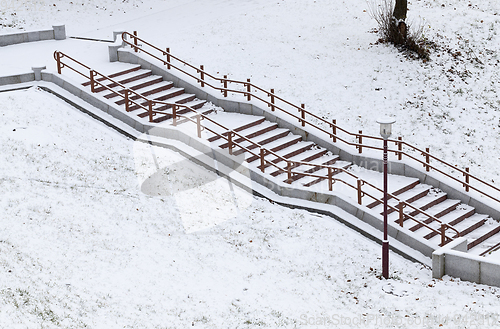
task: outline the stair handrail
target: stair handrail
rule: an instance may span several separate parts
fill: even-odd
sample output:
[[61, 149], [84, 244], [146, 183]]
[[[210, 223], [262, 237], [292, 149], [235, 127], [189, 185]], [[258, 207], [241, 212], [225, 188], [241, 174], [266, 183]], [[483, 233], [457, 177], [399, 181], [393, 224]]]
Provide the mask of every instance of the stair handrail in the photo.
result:
[[[417, 219], [413, 216], [409, 214], [403, 214], [403, 216], [427, 228], [431, 231], [441, 236], [441, 247], [455, 238], [460, 237], [460, 232], [452, 226], [439, 220], [434, 216], [429, 214], [422, 210], [390, 193], [388, 193], [388, 196], [398, 201], [400, 206], [410, 207], [421, 214], [427, 216], [432, 221], [438, 222], [441, 227], [441, 231], [430, 226], [426, 223]], [[345, 173], [365, 184], [383, 193], [381, 189], [374, 185], [362, 179], [350, 172], [342, 168], [333, 167], [325, 165], [318, 165], [306, 162], [289, 160], [281, 156], [270, 150], [266, 150], [267, 155], [271, 154], [283, 161], [288, 163], [292, 163], [294, 167], [302, 165], [307, 165], [325, 168], [330, 168], [336, 171], [340, 171]], [[236, 146], [255, 156], [260, 156], [248, 148], [243, 146], [236, 142], [231, 140], [228, 133], [226, 136], [224, 131], [222, 134], [202, 125], [198, 120], [194, 120], [190, 117], [182, 115], [175, 115], [178, 117], [183, 117], [187, 120], [195, 124], [199, 125], [198, 132], [201, 132], [200, 127]], [[339, 182], [351, 188], [356, 190], [360, 193], [359, 188], [342, 179], [326, 176], [329, 181], [330, 188], [334, 182]], [[200, 117], [215, 123], [222, 128], [226, 128], [225, 127], [212, 120], [205, 115], [187, 106], [178, 103], [178, 105], [196, 113]], [[255, 145], [258, 145], [258, 148], [265, 149], [259, 144], [232, 130], [226, 129], [226, 132], [236, 135]], [[292, 170], [291, 174], [303, 175], [309, 177], [325, 179], [325, 176], [302, 172], [293, 172]], [[287, 172], [281, 168], [271, 161], [264, 159], [263, 162], [267, 163], [281, 171]], [[447, 237], [445, 232], [448, 229], [454, 230], [456, 234], [454, 238]], [[366, 192], [360, 192], [364, 195], [368, 196], [377, 201], [381, 201], [377, 198]], [[389, 204], [388, 208], [396, 211], [401, 210]], [[403, 227], [403, 220], [405, 219], [400, 217], [400, 226]]]
[[[166, 112], [152, 111], [152, 104], [155, 103], [170, 106], [172, 110], [173, 124], [176, 125], [177, 117], [182, 117], [198, 125], [198, 137], [202, 138], [200, 134], [202, 128], [228, 141], [229, 147], [233, 144], [238, 147], [253, 155], [261, 158], [262, 164], [268, 164], [284, 172], [286, 171], [273, 162], [265, 159], [262, 153], [257, 154], [248, 148], [241, 145], [237, 142], [231, 140], [231, 135], [234, 134], [240, 138], [256, 146], [258, 149], [265, 150], [266, 155], [272, 155], [287, 163], [289, 177], [288, 182], [292, 183], [291, 178], [294, 174], [306, 176], [315, 178], [328, 179], [330, 192], [334, 182], [340, 182], [347, 186], [358, 190], [358, 195], [361, 193], [368, 196], [377, 201], [381, 201], [375, 197], [366, 192], [360, 192], [360, 185], [356, 187], [349, 183], [341, 179], [332, 177], [330, 169], [336, 172], [343, 172], [381, 192], [384, 192], [377, 187], [342, 168], [299, 161], [290, 160], [282, 156], [271, 150], [266, 149], [262, 146], [239, 133], [226, 127], [205, 115], [186, 105], [160, 101], [152, 100], [145, 96], [130, 89], [106, 75], [102, 74], [68, 55], [58, 51], [54, 51], [54, 58], [57, 63], [58, 73], [62, 74], [62, 68], [66, 67], [90, 80], [91, 86], [91, 93], [95, 92], [95, 83], [119, 96], [127, 101], [126, 106], [128, 112], [128, 102], [135, 104], [149, 111], [151, 118], [153, 114], [171, 114]], [[408, 214], [405, 214], [405, 216], [436, 233], [441, 234], [442, 246], [447, 240], [451, 241], [454, 239], [445, 236], [445, 232], [446, 228], [452, 229], [457, 233], [456, 238], [461, 234], [453, 227], [447, 224], [443, 223], [433, 216], [428, 214], [403, 200], [403, 201], [390, 193], [387, 195], [395, 199], [428, 217], [432, 221], [436, 221], [441, 224], [442, 230], [440, 232]], [[224, 133], [219, 133], [201, 124], [200, 120], [195, 121], [191, 118], [183, 115], [176, 114], [177, 107], [184, 108], [195, 113], [200, 117], [218, 126], [227, 132], [227, 137]], [[306, 165], [329, 169], [329, 173], [326, 177], [309, 173], [297, 171], [293, 173], [292, 169], [302, 165]], [[89, 77], [67, 63], [63, 63], [62, 58], [66, 57], [89, 71]], [[147, 101], [149, 105], [148, 109], [128, 97], [128, 91], [133, 93], [137, 96]], [[110, 81], [127, 91], [125, 95], [108, 87], [101, 81]], [[398, 210], [392, 206], [388, 205], [389, 209]], [[96, 79], [97, 75], [101, 76], [102, 80]], [[262, 165], [261, 171], [264, 172], [264, 166]], [[361, 202], [359, 198], [360, 206]]]
[[[453, 227], [441, 221], [434, 216], [429, 214], [423, 210], [402, 199], [398, 197], [392, 193], [388, 193], [388, 198], [393, 199], [404, 205], [404, 207], [408, 207], [413, 209], [421, 214], [426, 216], [433, 221], [437, 222], [440, 224], [446, 224], [448, 228], [449, 228], [455, 231], [457, 235], [456, 237], [460, 237], [460, 232]], [[367, 185], [376, 190], [384, 194], [384, 191], [378, 187], [362, 179], [355, 175], [351, 172], [343, 168], [334, 168], [356, 179], [362, 181], [363, 185]], [[299, 161], [289, 161], [296, 165], [306, 165], [318, 167], [326, 169], [330, 166], [325, 165], [315, 164]], [[362, 194], [369, 196], [376, 201], [382, 202], [382, 200], [372, 196], [366, 192], [362, 192]], [[309, 176], [307, 173], [298, 172], [305, 175]], [[395, 207], [391, 209], [397, 210]], [[408, 213], [403, 215], [408, 216]], [[315, 177], [320, 177], [318, 176], [312, 176]], [[356, 187], [352, 186], [353, 187], [357, 189]], [[388, 205], [389, 207], [393, 206]]]
[[[362, 179], [345, 169], [326, 165], [314, 164], [306, 162], [290, 160], [270, 150], [265, 149], [264, 147], [235, 131], [227, 128], [213, 120], [204, 114], [197, 111], [186, 105], [171, 103], [173, 108], [182, 107], [197, 114], [201, 118], [205, 119], [215, 124], [226, 131], [219, 133], [207, 127], [202, 125], [200, 121], [196, 121], [187, 116], [179, 115], [173, 112], [173, 116], [182, 117], [198, 125], [198, 137], [201, 138], [200, 132], [202, 128], [225, 140], [230, 144], [233, 144], [238, 147], [255, 156], [260, 157], [260, 155], [232, 140], [229, 135], [233, 134], [266, 151], [267, 155], [271, 154], [283, 161], [292, 164], [293, 168], [303, 165], [313, 166], [343, 172], [352, 177], [382, 193], [384, 191], [372, 184]], [[400, 207], [408, 207], [413, 209], [421, 214], [426, 216], [433, 222], [435, 221], [441, 225], [441, 232], [435, 229], [423, 222], [408, 214], [404, 214], [400, 212], [400, 225], [402, 228], [404, 219], [401, 216], [406, 217], [436, 233], [441, 235], [441, 245], [453, 240], [445, 235], [446, 229], [450, 229], [456, 232], [455, 238], [460, 237], [460, 232], [455, 228], [447, 223], [444, 223], [435, 217], [420, 209], [405, 200], [401, 199], [389, 192], [388, 196], [398, 201]], [[356, 190], [364, 195], [368, 196], [377, 201], [381, 201], [367, 192], [360, 191], [361, 186], [357, 187], [341, 179], [332, 177], [331, 175], [323, 176], [298, 171], [294, 172], [290, 170], [288, 182], [293, 174], [317, 178], [328, 179], [330, 192], [333, 182], [340, 182], [347, 186]], [[276, 168], [280, 171], [286, 172], [286, 171], [264, 157], [260, 160]], [[388, 209], [400, 210], [388, 204]], [[264, 166], [260, 169], [264, 172]], [[361, 199], [357, 202], [361, 205]]]
[[[77, 73], [88, 79], [91, 84], [91, 91], [94, 92], [95, 88], [95, 84], [99, 85], [104, 88], [117, 95], [127, 100], [126, 96], [122, 94], [102, 83], [102, 81], [110, 81], [118, 86], [122, 87], [124, 90], [128, 90], [140, 98], [147, 100], [144, 96], [126, 87], [122, 84], [107, 76], [97, 71], [66, 54], [60, 51], [56, 50], [53, 55], [57, 63], [57, 70], [60, 75], [63, 68], [68, 68]], [[79, 65], [85, 68], [90, 72], [88, 76], [73, 67], [69, 64], [62, 61], [63, 58], [67, 58]], [[148, 111], [149, 109], [129, 98], [127, 104], [132, 103]], [[96, 76], [100, 76], [103, 80], [96, 79]]]
[[[319, 116], [309, 111], [305, 110], [304, 104], [298, 106], [278, 96], [274, 93], [274, 89], [268, 91], [250, 82], [248, 78], [246, 82], [230, 79], [217, 77], [204, 70], [203, 65], [197, 67], [179, 58], [171, 53], [169, 48], [163, 50], [138, 37], [136, 30], [134, 33], [122, 32], [122, 41], [133, 48], [135, 52], [142, 52], [162, 62], [168, 69], [173, 68], [196, 80], [203, 87], [206, 85], [216, 90], [220, 91], [227, 97], [228, 92], [242, 94], [249, 100], [253, 97], [265, 103], [273, 111], [277, 109], [297, 120], [304, 126], [308, 125], [328, 135], [335, 142], [339, 140], [347, 145], [356, 147], [361, 154], [363, 148], [378, 150], [383, 150], [382, 148], [361, 143], [363, 138], [378, 141], [383, 141], [382, 137], [366, 135], [361, 133], [353, 133], [337, 125], [336, 120], [330, 122]], [[496, 191], [500, 192], [499, 188], [471, 174], [467, 168], [464, 170], [448, 163], [431, 154], [428, 149], [424, 151], [415, 146], [404, 141], [400, 136], [397, 140], [393, 139], [387, 140], [391, 143], [394, 143], [397, 149], [388, 149], [388, 152], [393, 153], [401, 160], [404, 155], [421, 164], [429, 171], [432, 169], [441, 174], [461, 184], [467, 192], [471, 189], [499, 203], [500, 199], [493, 196], [470, 184], [471, 179]], [[439, 169], [430, 163], [431, 159], [461, 174], [465, 179], [461, 180]], [[301, 114], [300, 117], [282, 108], [275, 103], [276, 99], [296, 109]], [[186, 71], [172, 63], [172, 58], [186, 66], [196, 71], [200, 76], [196, 76]], [[306, 115], [315, 119], [330, 127], [332, 131], [328, 131], [306, 119]], [[354, 143], [336, 135], [339, 130], [351, 137], [355, 137], [359, 142]], [[166, 60], [155, 55], [142, 47], [146, 45], [166, 56]], [[411, 154], [404, 151], [403, 146], [424, 156], [425, 160], [418, 159]], [[242, 85], [245, 91], [231, 89], [227, 88], [227, 83], [231, 83]], [[252, 93], [251, 89], [265, 93], [271, 100], [264, 99]], [[223, 84], [224, 88], [213, 85], [205, 80], [205, 76]], [[133, 40], [133, 42], [128, 42], [127, 37]]]

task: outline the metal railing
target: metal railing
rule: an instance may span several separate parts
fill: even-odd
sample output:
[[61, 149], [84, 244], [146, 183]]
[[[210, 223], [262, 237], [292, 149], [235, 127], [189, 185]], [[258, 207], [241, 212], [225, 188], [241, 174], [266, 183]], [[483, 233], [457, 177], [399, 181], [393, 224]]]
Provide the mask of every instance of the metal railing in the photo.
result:
[[[298, 106], [276, 95], [274, 89], [266, 90], [254, 84], [250, 80], [242, 81], [228, 79], [226, 74], [221, 78], [213, 75], [204, 70], [204, 66], [197, 67], [186, 62], [172, 54], [169, 48], [161, 49], [138, 37], [136, 30], [134, 33], [124, 32], [121, 37], [125, 43], [132, 47], [135, 52], [142, 52], [160, 61], [170, 69], [174, 69], [196, 80], [202, 87], [206, 86], [219, 91], [226, 97], [231, 93], [244, 95], [249, 100], [256, 99], [262, 102], [273, 111], [279, 111], [298, 121], [303, 127], [308, 126], [327, 135], [334, 142], [338, 141], [356, 148], [360, 154], [364, 148], [383, 151], [382, 147], [366, 144], [366, 140], [382, 142], [383, 138], [375, 136], [365, 135], [361, 132], [353, 133], [339, 126], [335, 120], [329, 121], [305, 109], [305, 105]], [[402, 140], [399, 136], [398, 139], [388, 139], [390, 143], [395, 145], [396, 149], [388, 149], [388, 152], [393, 153], [400, 161], [405, 156], [421, 164], [427, 172], [433, 170], [457, 182], [463, 186], [466, 192], [473, 190], [499, 203], [500, 198], [489, 194], [478, 187], [471, 185], [472, 180], [481, 185], [500, 193], [500, 188], [470, 174], [469, 168], [461, 169], [438, 158], [430, 153], [429, 148], [423, 150]], [[463, 180], [457, 178], [431, 164], [431, 160], [462, 175]], [[284, 110], [284, 105], [299, 113], [297, 114]], [[228, 89], [229, 84], [237, 85], [241, 89]], [[161, 57], [147, 50], [146, 46], [159, 53]], [[356, 143], [348, 141], [349, 136], [357, 141]], [[419, 158], [413, 154], [421, 154], [424, 158]], [[338, 133], [344, 133], [347, 137], [341, 137]], [[328, 127], [329, 131], [320, 125]], [[318, 122], [322, 125], [316, 124], [313, 120]], [[188, 68], [193, 72], [187, 72]], [[129, 42], [126, 37], [131, 38]]]
[[[59, 51], [54, 51], [54, 58], [57, 63], [58, 74], [61, 74], [63, 68], [68, 68], [89, 80], [92, 93], [98, 92], [97, 85], [103, 90], [107, 90], [120, 97], [125, 101], [125, 107], [128, 112], [132, 103], [148, 112], [151, 122], [156, 114], [171, 115], [173, 120], [173, 125], [177, 126], [180, 117], [197, 125], [197, 137], [202, 138], [202, 131], [207, 131], [227, 141], [229, 155], [233, 154], [234, 148], [239, 148], [260, 160], [260, 169], [263, 174], [266, 168], [270, 166], [287, 175], [286, 183], [291, 184], [298, 177], [310, 177], [323, 180], [328, 180], [328, 190], [333, 191], [333, 184], [339, 182], [352, 189], [356, 190], [358, 204], [362, 205], [362, 196], [367, 196], [376, 201], [380, 201], [380, 199], [362, 190], [362, 186], [366, 185], [382, 193], [381, 189], [357, 176], [343, 168], [329, 166], [300, 161], [294, 161], [286, 158], [262, 146], [236, 131], [229, 129], [202, 113], [188, 106], [169, 102], [152, 100], [128, 88], [110, 77], [100, 73], [71, 57]], [[405, 220], [410, 219], [420, 225], [441, 236], [441, 246], [460, 236], [459, 232], [454, 227], [442, 222], [433, 216], [390, 193], [390, 198], [397, 200], [399, 203], [397, 208], [388, 204], [389, 209], [399, 212], [399, 223], [402, 228]], [[310, 166], [316, 170], [327, 169], [327, 175], [318, 175], [302, 170], [295, 170], [301, 166]], [[404, 214], [403, 208], [410, 207], [418, 213], [427, 217], [426, 221], [422, 221], [409, 214]], [[356, 186], [334, 175], [343, 172], [357, 181]], [[73, 67], [68, 63], [63, 62], [64, 57], [89, 71], [88, 75]], [[171, 108], [171, 113], [163, 111], [154, 111], [152, 105], [160, 104]], [[220, 128], [224, 132], [218, 132], [202, 124], [203, 119]], [[186, 115], [178, 114], [179, 109], [184, 109], [195, 114], [194, 118]], [[146, 107], [132, 99], [131, 94], [135, 95], [136, 99], [141, 99], [149, 105]], [[453, 238], [446, 236], [446, 229], [454, 230], [456, 234]], [[440, 226], [440, 230], [436, 230], [427, 223], [437, 222]], [[247, 142], [252, 146], [244, 146], [236, 140]], [[281, 162], [286, 163], [286, 169], [277, 165]], [[270, 155], [274, 156], [276, 160], [265, 159]], [[111, 88], [117, 86], [121, 88], [117, 90]]]

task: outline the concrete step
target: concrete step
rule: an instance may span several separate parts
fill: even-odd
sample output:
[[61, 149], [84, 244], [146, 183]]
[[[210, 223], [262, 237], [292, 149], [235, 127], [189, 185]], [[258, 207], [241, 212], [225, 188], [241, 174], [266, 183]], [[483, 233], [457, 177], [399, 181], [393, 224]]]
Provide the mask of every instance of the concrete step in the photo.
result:
[[[182, 88], [170, 88], [155, 95], [154, 101], [155, 100], [160, 101], [164, 101], [172, 103], [175, 103], [175, 101], [172, 101], [173, 98], [184, 94], [184, 89]], [[133, 111], [138, 109], [140, 108], [139, 106], [134, 104], [135, 105], [133, 105], [129, 107], [129, 111]], [[142, 101], [140, 102], [136, 102], [142, 105], [147, 107], [149, 103]], [[162, 105], [157, 105], [153, 107], [159, 110], [160, 111], [162, 110], [157, 108], [164, 106]], [[167, 108], [165, 105], [165, 109]]]
[[[173, 82], [166, 81], [162, 81], [162, 82], [154, 84], [149, 85], [137, 90], [142, 96], [146, 96], [149, 98], [154, 98], [156, 94], [169, 89], [173, 87]], [[120, 99], [114, 102], [119, 105], [125, 104], [125, 100], [124, 98], [120, 98]], [[129, 99], [134, 100], [140, 99], [142, 97], [138, 96], [129, 96]]]
[[[422, 198], [428, 194], [432, 187], [432, 186], [424, 184], [417, 184], [416, 186], [403, 192], [398, 195], [398, 198], [407, 202], [408, 203], [413, 203], [419, 199]], [[384, 213], [383, 212], [383, 204], [381, 203], [371, 209], [380, 214]], [[387, 203], [397, 209], [399, 202], [394, 199], [389, 199]], [[388, 209], [389, 214], [393, 212], [393, 209]], [[414, 185], [413, 181], [411, 185]]]
[[[465, 205], [460, 205], [455, 209], [447, 214], [446, 214], [438, 219], [443, 223], [448, 224], [452, 226], [457, 224], [471, 216], [475, 214], [475, 208]], [[423, 237], [428, 240], [434, 237], [438, 233], [430, 232]], [[428, 225], [431, 225], [434, 229], [438, 229], [441, 227], [436, 223], [432, 223]]]
[[[125, 84], [131, 82], [136, 81], [149, 76], [152, 75], [151, 70], [145, 70], [141, 69], [122, 75], [112, 80], [118, 82], [116, 83], [111, 83], [106, 81], [102, 83], [109, 88], [113, 88], [119, 86], [119, 85], [117, 83]], [[107, 90], [107, 88], [100, 86], [94, 89], [96, 93], [99, 93], [103, 91]]]
[[[302, 162], [307, 162], [313, 164], [328, 166], [332, 166], [338, 159], [339, 161], [339, 156], [331, 154], [326, 156], [326, 152], [322, 157]], [[292, 169], [295, 172], [302, 172], [306, 174], [315, 172], [322, 169], [322, 167], [305, 165], [301, 165]], [[306, 176], [304, 175], [295, 175], [292, 181], [294, 181]], [[275, 171], [270, 174], [273, 176], [277, 176], [281, 171]], [[302, 158], [306, 156], [305, 152], [299, 155]], [[289, 160], [296, 161], [302, 161], [300, 160], [295, 160], [293, 157]], [[315, 151], [321, 151], [324, 149], [312, 150]]]
[[[213, 110], [212, 108], [203, 108], [203, 104], [200, 108], [196, 108], [196, 104], [198, 104], [201, 102], [207, 102], [203, 100], [195, 100], [184, 104], [196, 110], [196, 112], [188, 111], [190, 112], [182, 114], [182, 117], [178, 117], [176, 124], [178, 126], [182, 124], [190, 122], [194, 124], [193, 121], [197, 122], [196, 121], [196, 117], [200, 114], [206, 115], [210, 114]], [[157, 114], [153, 122], [160, 123], [165, 121], [169, 121], [173, 124], [172, 117], [172, 113], [166, 113], [163, 115]], [[147, 116], [147, 111], [141, 115]], [[202, 132], [203, 130], [205, 128], [202, 128]], [[202, 123], [203, 126], [203, 120]]]
[[[275, 153], [283, 158], [288, 159], [294, 156], [304, 152], [309, 149], [310, 149], [315, 145], [313, 142], [309, 142], [299, 141], [286, 148], [278, 150]], [[277, 157], [273, 155], [269, 155], [266, 159], [276, 164], [280, 163], [284, 163], [286, 165], [282, 159]], [[256, 156], [252, 156], [247, 159], [248, 164], [260, 158]], [[277, 145], [276, 147], [280, 147], [279, 141], [276, 141]], [[292, 135], [292, 138], [296, 139], [296, 136]]]
[[[258, 145], [267, 147], [268, 144], [291, 134], [289, 130], [285, 129], [276, 128], [252, 139], [256, 143], [252, 143], [245, 141], [239, 143], [241, 146], [251, 150], [259, 147]], [[246, 152], [242, 149], [232, 154], [237, 155]]]
[[[152, 75], [145, 78], [123, 84], [126, 87], [132, 90], [136, 91], [140, 93], [142, 88], [143, 88], [159, 83], [164, 82], [161, 76]], [[112, 99], [120, 96], [116, 93], [124, 94], [125, 90], [120, 86], [117, 86], [110, 89], [112, 89], [117, 92], [117, 93], [106, 90], [102, 92], [105, 98]]]
[[[420, 181], [417, 179], [415, 179], [412, 183], [408, 184], [397, 190], [391, 193], [392, 195], [397, 196], [401, 195], [401, 194], [410, 190], [420, 184]], [[371, 209], [372, 209], [378, 205], [379, 205], [383, 203], [383, 200], [379, 200], [371, 202], [366, 206]], [[391, 199], [391, 196], [388, 196], [388, 200]]]
[[[313, 174], [325, 177], [323, 178], [308, 177], [306, 176], [300, 180], [298, 180], [303, 186], [310, 187], [319, 183], [323, 181], [327, 180], [328, 174], [328, 169], [323, 168], [313, 172]], [[341, 169], [347, 170], [352, 164], [352, 163], [344, 161], [336, 161], [332, 164], [328, 166], [335, 168], [343, 168]], [[332, 177], [336, 175], [341, 172], [335, 172], [335, 170], [332, 174]]]
[[[116, 78], [132, 72], [137, 71], [141, 69], [141, 66], [137, 64], [138, 65], [133, 65], [133, 66], [129, 68], [110, 75], [107, 75], [107, 77], [112, 78]], [[87, 81], [81, 84], [84, 86], [90, 86], [91, 82], [89, 81]], [[107, 80], [106, 78], [101, 78], [103, 77], [99, 78], [96, 80], [100, 82]]]
[[490, 218], [484, 222], [480, 229], [475, 230], [466, 235], [468, 242], [467, 248], [470, 249], [474, 248], [488, 239], [500, 233], [500, 224]]
[[[259, 136], [272, 131], [278, 128], [278, 124], [265, 121], [259, 124], [237, 132], [240, 133], [239, 134], [255, 142], [257, 142]], [[243, 138], [235, 137], [234, 142], [241, 144], [243, 146], [254, 145]], [[225, 148], [229, 147], [227, 142], [218, 147]]]
[[[218, 114], [211, 116], [211, 118], [227, 128], [236, 132], [240, 132], [262, 123], [266, 120], [264, 117], [251, 116], [241, 115], [241, 117], [231, 112], [232, 115], [226, 115]], [[229, 133], [220, 127], [212, 124], [210, 128], [226, 137]], [[214, 142], [220, 139], [221, 137], [217, 135], [213, 135], [208, 138], [208, 142]], [[234, 118], [235, 120], [230, 120]], [[219, 119], [222, 117], [222, 120]]]
[[[182, 104], [188, 106], [194, 110], [199, 109], [207, 102], [203, 100], [194, 99], [185, 103], [174, 102], [178, 104]], [[180, 108], [176, 113], [177, 115], [182, 116], [195, 117], [197, 114], [185, 108]], [[152, 108], [156, 111], [162, 111], [167, 110], [171, 106], [165, 107], [163, 106], [159, 108]], [[170, 112], [165, 114], [166, 118], [160, 121], [164, 121], [172, 118], [171, 110]], [[137, 115], [142, 118], [147, 116], [150, 114], [147, 112], [143, 112]], [[184, 122], [182, 118], [183, 117], [179, 117], [177, 123], [177, 124], [181, 124]], [[212, 111], [206, 111], [201, 114], [207, 114]], [[173, 98], [168, 101], [175, 101], [175, 98]]]

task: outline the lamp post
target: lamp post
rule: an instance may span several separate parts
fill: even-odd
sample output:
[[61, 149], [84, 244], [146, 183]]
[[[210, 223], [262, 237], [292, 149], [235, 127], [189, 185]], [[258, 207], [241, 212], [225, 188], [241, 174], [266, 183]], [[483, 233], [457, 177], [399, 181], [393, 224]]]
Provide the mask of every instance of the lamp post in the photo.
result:
[[383, 154], [384, 176], [384, 206], [383, 210], [384, 224], [384, 232], [382, 250], [382, 275], [386, 280], [389, 276], [389, 253], [388, 228], [387, 214], [388, 186], [388, 152], [387, 139], [391, 136], [392, 130], [392, 124], [395, 123], [395, 119], [388, 117], [384, 118], [381, 118], [376, 121], [380, 124], [380, 133], [384, 140], [383, 143]]

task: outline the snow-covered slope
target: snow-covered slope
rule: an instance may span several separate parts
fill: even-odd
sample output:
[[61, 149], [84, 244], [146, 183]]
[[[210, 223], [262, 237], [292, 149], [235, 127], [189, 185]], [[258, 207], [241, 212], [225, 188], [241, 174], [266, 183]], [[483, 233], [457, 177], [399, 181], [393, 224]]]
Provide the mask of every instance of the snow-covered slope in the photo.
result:
[[[413, 329], [415, 321], [430, 321], [456, 328], [449, 315], [469, 324], [478, 316], [498, 325], [499, 289], [452, 280], [431, 280], [431, 270], [395, 255], [391, 257], [391, 280], [380, 280], [380, 246], [329, 218], [298, 210], [290, 210], [250, 196], [204, 169], [192, 164], [177, 153], [129, 140], [51, 96], [34, 88], [30, 90], [0, 94], [1, 124], [1, 196], [0, 247], [0, 328], [84, 328], [184, 328], [190, 326], [212, 328], [294, 327], [301, 324], [322, 323], [328, 317], [330, 321], [363, 321], [368, 327], [379, 328], [383, 320]], [[149, 171], [155, 172], [163, 175], [168, 188], [156, 193], [144, 193], [143, 177]]]

